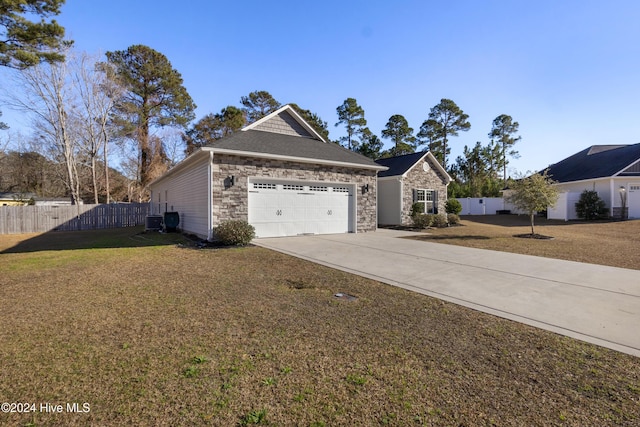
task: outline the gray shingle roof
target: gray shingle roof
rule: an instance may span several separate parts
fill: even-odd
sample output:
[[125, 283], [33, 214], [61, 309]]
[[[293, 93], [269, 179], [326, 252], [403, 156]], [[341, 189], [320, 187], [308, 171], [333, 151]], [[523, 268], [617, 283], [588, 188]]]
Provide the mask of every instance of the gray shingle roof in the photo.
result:
[[592, 179], [598, 178], [609, 177], [621, 171], [636, 161], [640, 159], [640, 144], [622, 146], [618, 145], [613, 146], [601, 145], [592, 146], [548, 167], [548, 173], [553, 180], [560, 182], [568, 182]]
[[427, 152], [423, 151], [405, 155], [379, 159], [375, 162], [390, 169], [386, 171], [379, 172], [378, 176], [381, 177], [402, 175], [418, 162]]
[[211, 143], [207, 146], [216, 149], [220, 149], [269, 155], [287, 156], [308, 159], [347, 163], [369, 167], [380, 167], [372, 160], [362, 155], [346, 149], [337, 144], [330, 142], [325, 143], [316, 139], [255, 130], [248, 130], [234, 133], [230, 136]]

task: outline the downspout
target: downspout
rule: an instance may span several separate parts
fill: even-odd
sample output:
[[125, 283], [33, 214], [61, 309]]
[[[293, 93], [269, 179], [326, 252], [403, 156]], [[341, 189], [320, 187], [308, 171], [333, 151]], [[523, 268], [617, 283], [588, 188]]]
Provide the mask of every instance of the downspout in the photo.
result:
[[213, 152], [210, 151], [209, 154], [208, 175], [207, 196], [207, 206], [208, 212], [207, 217], [208, 225], [207, 223], [208, 233], [207, 240], [212, 242], [213, 238], [213, 197], [212, 193], [213, 189]]
[[404, 179], [403, 181], [404, 176], [400, 177], [402, 178], [398, 178], [399, 186], [399, 225], [404, 225], [403, 220], [403, 213], [404, 207], [403, 203], [404, 189]]
[[[610, 217], [614, 217], [614, 212], [615, 192], [614, 178], [610, 178]], [[594, 185], [595, 187], [595, 182]]]
[[378, 231], [378, 222], [379, 224], [378, 215], [378, 205], [379, 201], [378, 196], [378, 173], [376, 170], [374, 177], [374, 181], [376, 190], [375, 199], [376, 202], [375, 207], [375, 226], [374, 231]]
[[354, 210], [352, 226], [353, 226], [353, 233], [356, 234], [358, 233], [358, 225], [359, 221], [358, 214], [358, 202], [359, 204], [358, 196], [358, 192], [361, 191], [361, 187], [359, 183], [355, 183], [357, 184], [353, 184], [353, 191], [354, 195], [353, 196], [354, 200], [352, 201], [352, 205]]

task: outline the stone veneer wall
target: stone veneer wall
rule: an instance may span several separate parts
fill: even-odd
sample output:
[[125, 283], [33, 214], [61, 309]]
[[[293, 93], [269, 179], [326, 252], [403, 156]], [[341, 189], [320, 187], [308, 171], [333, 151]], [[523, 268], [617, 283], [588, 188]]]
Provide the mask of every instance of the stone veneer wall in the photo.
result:
[[438, 203], [437, 205], [438, 213], [445, 213], [445, 205], [447, 197], [446, 177], [443, 176], [437, 171], [432, 163], [428, 160], [429, 168], [428, 172], [423, 170], [422, 162], [418, 162], [407, 174], [403, 181], [403, 192], [402, 225], [412, 225], [412, 220], [410, 215], [413, 202], [413, 189], [429, 189], [437, 191]]
[[[376, 171], [360, 169], [291, 162], [287, 161], [225, 155], [214, 155], [213, 164], [213, 224], [215, 228], [222, 220], [233, 219], [248, 220], [248, 178], [261, 177], [265, 178], [355, 184], [357, 203], [357, 232], [375, 231], [377, 227], [376, 188], [377, 180]], [[235, 176], [235, 185], [229, 187], [228, 176]], [[369, 184], [369, 190], [366, 194], [361, 190], [365, 184]]]

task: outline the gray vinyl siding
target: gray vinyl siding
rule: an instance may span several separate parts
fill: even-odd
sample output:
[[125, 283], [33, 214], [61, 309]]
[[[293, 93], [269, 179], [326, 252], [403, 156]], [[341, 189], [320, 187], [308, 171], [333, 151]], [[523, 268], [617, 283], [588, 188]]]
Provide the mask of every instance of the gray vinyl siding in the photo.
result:
[[309, 132], [305, 130], [303, 126], [298, 123], [289, 113], [285, 111], [275, 116], [256, 127], [255, 130], [264, 131], [295, 136], [309, 137], [313, 136]]
[[172, 175], [169, 179], [163, 179], [153, 184], [151, 188], [152, 192], [151, 204], [153, 213], [162, 214], [167, 211], [179, 213], [180, 219], [179, 229], [187, 233], [191, 233], [203, 238], [208, 238], [209, 216], [211, 211], [208, 205], [209, 173], [209, 163], [206, 159]]

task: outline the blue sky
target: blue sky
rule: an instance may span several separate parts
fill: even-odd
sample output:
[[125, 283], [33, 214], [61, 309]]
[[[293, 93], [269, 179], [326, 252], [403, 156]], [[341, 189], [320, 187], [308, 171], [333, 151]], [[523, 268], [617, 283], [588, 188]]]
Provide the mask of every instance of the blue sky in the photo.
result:
[[[329, 125], [332, 140], [344, 134], [341, 127], [335, 127], [336, 109], [347, 97], [354, 97], [364, 109], [369, 128], [378, 136], [392, 114], [403, 114], [416, 133], [432, 107], [445, 97], [454, 100], [469, 116], [471, 130], [451, 139], [451, 164], [466, 145], [485, 144], [494, 117], [507, 113], [520, 123], [519, 159], [510, 162], [516, 171], [538, 170], [593, 144], [632, 144], [640, 142], [640, 1], [543, 0], [379, 1], [219, 1], [110, 0], [106, 1], [67, 0], [58, 19], [78, 50], [94, 53], [125, 49], [132, 44], [145, 44], [163, 53], [183, 76], [184, 84], [197, 105], [197, 118], [231, 105], [238, 105], [240, 97], [254, 90], [267, 90], [281, 103], [294, 102], [320, 115]], [[11, 116], [4, 107], [6, 120], [12, 127]]]

